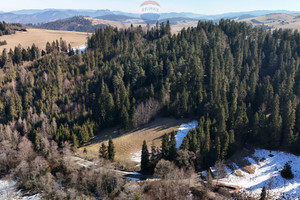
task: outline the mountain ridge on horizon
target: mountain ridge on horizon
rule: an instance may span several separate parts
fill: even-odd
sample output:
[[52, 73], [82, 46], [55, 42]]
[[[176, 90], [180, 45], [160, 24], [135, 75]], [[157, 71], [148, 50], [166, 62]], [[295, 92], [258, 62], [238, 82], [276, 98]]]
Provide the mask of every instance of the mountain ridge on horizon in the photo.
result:
[[[107, 15], [119, 15], [137, 18], [141, 15], [137, 13], [132, 13], [120, 11], [114, 11], [107, 9], [100, 9], [96, 10], [92, 9], [57, 9], [49, 8], [47, 9], [25, 9], [7, 12], [0, 11], [0, 21], [5, 21], [11, 23], [33, 24], [44, 23], [62, 19], [66, 19], [71, 17], [78, 16], [99, 17]], [[300, 11], [278, 10], [254, 10], [252, 11], [232, 12], [217, 14], [209, 15], [190, 12], [175, 12], [161, 13], [160, 20], [166, 19], [177, 18], [187, 18], [201, 20], [210, 20], [217, 21], [223, 18], [233, 19], [245, 16], [250, 17], [255, 17], [270, 14], [276, 13], [285, 14], [300, 13]]]

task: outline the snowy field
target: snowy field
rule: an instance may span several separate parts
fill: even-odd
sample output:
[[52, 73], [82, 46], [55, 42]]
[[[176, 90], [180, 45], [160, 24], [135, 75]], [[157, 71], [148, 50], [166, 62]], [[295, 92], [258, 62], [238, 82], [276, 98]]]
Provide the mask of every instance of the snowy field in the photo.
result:
[[0, 180], [0, 200], [39, 200], [41, 199], [39, 194], [31, 196], [26, 196], [22, 197], [22, 195], [21, 191], [16, 191], [16, 182], [8, 180]]
[[198, 126], [198, 122], [196, 120], [189, 123], [183, 124], [180, 127], [178, 133], [177, 131], [176, 140], [176, 148], [179, 149], [180, 145], [181, 145], [183, 140], [186, 136], [190, 130], [194, 129]]
[[[231, 169], [228, 168], [227, 171], [231, 173], [225, 178], [219, 181], [231, 185], [239, 186], [242, 193], [257, 198], [260, 196], [263, 186], [267, 188], [270, 199], [300, 199], [300, 157], [292, 154], [281, 152], [275, 151], [261, 150], [257, 149], [253, 155], [246, 158], [248, 161], [256, 167], [255, 174], [249, 174], [244, 171], [242, 171], [234, 162]], [[294, 179], [290, 180], [287, 180], [281, 177], [280, 172], [284, 166], [287, 162], [291, 165], [293, 174], [294, 174]], [[240, 176], [235, 175], [234, 170], [238, 169], [241, 171], [242, 175]]]

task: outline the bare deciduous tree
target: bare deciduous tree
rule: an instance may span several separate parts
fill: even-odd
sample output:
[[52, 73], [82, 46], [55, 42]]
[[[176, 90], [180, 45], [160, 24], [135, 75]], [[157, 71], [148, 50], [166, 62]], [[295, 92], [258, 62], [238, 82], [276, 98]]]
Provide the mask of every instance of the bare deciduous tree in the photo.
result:
[[149, 122], [158, 112], [160, 109], [160, 105], [158, 101], [152, 98], [151, 98], [144, 103], [140, 103], [137, 107], [136, 110], [133, 115], [133, 123], [134, 127], [138, 127]]
[[27, 137], [22, 137], [20, 143], [18, 145], [18, 155], [21, 159], [26, 160], [28, 160], [29, 157], [33, 155], [34, 151], [33, 150], [33, 146], [30, 140], [27, 139]]

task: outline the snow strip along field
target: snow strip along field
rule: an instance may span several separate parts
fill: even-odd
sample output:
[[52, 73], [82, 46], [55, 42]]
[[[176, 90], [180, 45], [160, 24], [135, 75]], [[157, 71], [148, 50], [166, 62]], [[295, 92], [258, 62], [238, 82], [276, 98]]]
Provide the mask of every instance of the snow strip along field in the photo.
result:
[[[300, 157], [292, 154], [277, 151], [273, 151], [263, 150], [256, 149], [254, 154], [251, 156], [246, 158], [251, 164], [252, 169], [254, 169], [254, 173], [252, 174], [247, 173], [245, 170], [241, 169], [234, 162], [231, 167], [227, 167], [227, 172], [229, 173], [226, 178], [221, 179], [220, 182], [228, 185], [237, 186], [241, 188], [240, 192], [244, 194], [255, 198], [259, 198], [263, 187], [265, 186], [268, 191], [269, 199], [300, 199]], [[287, 180], [283, 178], [280, 173], [284, 167], [285, 163], [290, 163], [294, 177], [292, 180]], [[235, 172], [239, 171], [239, 173]]]
[[198, 126], [198, 122], [195, 120], [189, 123], [183, 124], [180, 127], [178, 133], [177, 131], [176, 140], [176, 148], [179, 149], [183, 141], [183, 140], [186, 136], [190, 130], [194, 129]]

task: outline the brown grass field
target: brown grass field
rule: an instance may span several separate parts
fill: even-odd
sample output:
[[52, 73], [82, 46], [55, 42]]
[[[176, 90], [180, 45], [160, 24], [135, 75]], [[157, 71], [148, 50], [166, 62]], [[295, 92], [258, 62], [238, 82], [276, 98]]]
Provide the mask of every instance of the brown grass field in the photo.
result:
[[300, 14], [268, 14], [270, 15], [266, 15], [257, 17], [249, 18], [241, 20], [239, 21], [244, 21], [255, 26], [265, 24], [263, 25], [268, 25], [273, 30], [282, 28], [283, 29], [289, 29], [296, 30], [300, 30]]
[[23, 48], [27, 48], [28, 46], [32, 46], [33, 43], [41, 49], [45, 49], [46, 44], [48, 41], [51, 42], [55, 40], [59, 40], [61, 38], [66, 41], [68, 45], [70, 43], [72, 47], [75, 47], [80, 46], [86, 44], [88, 34], [86, 33], [70, 31], [56, 31], [52, 30], [36, 29], [27, 29], [27, 32], [16, 32], [16, 34], [2, 36], [0, 37], [0, 41], [6, 40], [8, 45], [0, 46], [0, 52], [2, 52], [4, 48], [8, 49], [8, 51], [11, 47], [12, 49], [20, 44]]
[[[161, 139], [164, 134], [172, 132], [173, 130], [177, 131], [180, 125], [184, 123], [191, 121], [186, 119], [162, 118], [157, 118], [156, 120], [144, 126], [137, 130], [133, 131], [127, 133], [120, 131], [118, 127], [111, 129], [107, 129], [103, 131], [96, 135], [89, 145], [80, 148], [77, 153], [78, 155], [83, 157], [86, 156], [94, 158], [98, 156], [99, 148], [104, 141], [106, 145], [110, 135], [114, 138], [113, 141], [115, 146], [116, 154], [116, 158], [115, 156], [116, 161], [123, 161], [130, 162], [131, 153], [135, 153], [141, 151], [143, 141], [146, 140], [149, 150], [151, 146], [152, 142], [158, 147], [162, 146], [161, 145]], [[87, 150], [87, 155], [83, 155], [83, 151], [85, 147]]]

